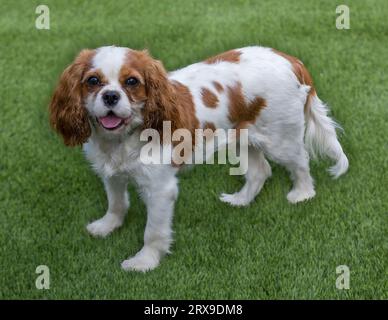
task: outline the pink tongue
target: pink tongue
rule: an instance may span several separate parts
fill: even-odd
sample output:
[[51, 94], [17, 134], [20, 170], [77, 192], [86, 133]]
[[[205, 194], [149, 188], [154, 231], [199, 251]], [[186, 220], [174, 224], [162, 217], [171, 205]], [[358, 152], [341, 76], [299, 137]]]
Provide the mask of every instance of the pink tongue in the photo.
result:
[[122, 121], [122, 119], [114, 115], [110, 115], [103, 117], [99, 118], [99, 120], [104, 127], [109, 129], [117, 127]]

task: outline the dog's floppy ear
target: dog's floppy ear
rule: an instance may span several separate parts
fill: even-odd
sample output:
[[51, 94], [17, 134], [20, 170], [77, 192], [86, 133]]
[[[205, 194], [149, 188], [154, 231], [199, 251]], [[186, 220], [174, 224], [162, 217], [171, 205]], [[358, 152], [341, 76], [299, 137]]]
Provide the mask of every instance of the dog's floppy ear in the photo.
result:
[[86, 142], [91, 133], [91, 129], [89, 124], [87, 112], [83, 105], [82, 86], [82, 77], [89, 66], [91, 58], [94, 54], [93, 50], [85, 49], [80, 53], [72, 64], [65, 69], [61, 76], [52, 98], [49, 106], [50, 122], [53, 128], [62, 135], [65, 145], [70, 146], [75, 146]]
[[167, 78], [167, 73], [162, 63], [158, 60], [153, 59], [146, 50], [142, 53], [147, 56], [144, 72], [147, 100], [143, 111], [144, 123], [144, 128], [152, 128], [162, 133], [163, 127], [163, 121], [168, 120], [173, 120], [174, 116], [174, 111], [176, 111], [176, 96], [175, 91]]
[[157, 130], [162, 138], [163, 136], [163, 121], [170, 121], [172, 133], [179, 129], [184, 128], [191, 131], [193, 145], [195, 142], [195, 129], [199, 127], [198, 119], [196, 118], [192, 96], [188, 88], [182, 84], [176, 81], [170, 81], [163, 65], [160, 61], [153, 59], [146, 50], [141, 53], [146, 56], [146, 60], [143, 64], [145, 69], [144, 73], [147, 98], [143, 111], [143, 118], [144, 122], [143, 126], [145, 129], [150, 128]]

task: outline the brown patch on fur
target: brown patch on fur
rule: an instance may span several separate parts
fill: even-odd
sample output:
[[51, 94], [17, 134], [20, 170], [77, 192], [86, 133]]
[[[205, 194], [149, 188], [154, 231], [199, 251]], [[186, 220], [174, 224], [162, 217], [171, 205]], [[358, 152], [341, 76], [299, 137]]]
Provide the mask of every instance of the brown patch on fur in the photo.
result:
[[234, 124], [235, 128], [242, 128], [242, 126], [246, 127], [248, 123], [253, 123], [259, 115], [260, 111], [266, 106], [266, 102], [263, 98], [259, 97], [255, 97], [252, 101], [246, 102], [243, 94], [241, 84], [239, 83], [234, 87], [228, 87], [227, 91], [229, 99], [229, 120]]
[[129, 62], [131, 67], [141, 74], [144, 80], [145, 93], [146, 95], [145, 105], [142, 111], [144, 120], [143, 129], [150, 128], [157, 130], [162, 138], [163, 130], [163, 121], [171, 121], [171, 126], [172, 134], [176, 130], [182, 128], [189, 129], [192, 135], [193, 145], [195, 142], [195, 129], [199, 127], [199, 122], [195, 114], [193, 99], [190, 90], [184, 85], [176, 81], [171, 82], [167, 77], [167, 73], [161, 62], [152, 58], [147, 51], [139, 51], [131, 50], [129, 54]]
[[[121, 83], [123, 90], [127, 93], [128, 99], [132, 102], [138, 102], [145, 101], [147, 97], [146, 92], [144, 79], [140, 72], [133, 67], [132, 67], [130, 58], [130, 54], [128, 54], [126, 63], [122, 67], [120, 71], [119, 78], [119, 82]], [[129, 86], [124, 83], [129, 77], [133, 77], [138, 79], [139, 83], [134, 86]]]
[[314, 87], [312, 78], [307, 69], [301, 61], [297, 58], [279, 51], [275, 49], [272, 49], [272, 51], [286, 59], [291, 63], [293, 70], [293, 71], [297, 78], [300, 83], [300, 84], [304, 84], [310, 86], [311, 88], [308, 94], [304, 108], [305, 112], [307, 112], [310, 105], [310, 103], [312, 96], [316, 95], [316, 91]]
[[213, 84], [218, 93], [222, 93], [224, 90], [223, 86], [218, 82], [217, 81], [213, 81]]
[[[83, 83], [82, 90], [82, 94], [84, 98], [88, 93], [93, 94], [95, 97], [99, 92], [108, 82], [106, 78], [103, 74], [101, 70], [97, 69], [91, 69], [93, 70], [86, 71], [83, 77], [82, 82]], [[97, 77], [100, 81], [100, 84], [98, 85], [91, 86], [87, 84], [87, 80], [93, 76]]]
[[195, 129], [199, 128], [199, 122], [195, 114], [195, 110], [192, 96], [187, 86], [186, 86], [176, 81], [172, 84], [175, 88], [177, 100], [177, 112], [182, 114], [175, 114], [171, 121], [176, 124], [172, 126], [172, 133], [175, 129], [184, 128], [190, 130], [192, 138], [192, 144], [195, 145]]
[[213, 124], [215, 123], [209, 122], [205, 122], [203, 126], [203, 130], [209, 129], [213, 131], [217, 130], [216, 129], [215, 125]]
[[[196, 143], [196, 138], [195, 129], [199, 128], [199, 122], [195, 114], [195, 110], [192, 96], [190, 91], [187, 86], [184, 85], [177, 81], [173, 81], [172, 85], [175, 90], [176, 100], [176, 104], [176, 112], [170, 120], [172, 127], [172, 135], [176, 129], [184, 128], [189, 130], [191, 135], [191, 140], [191, 145], [188, 145], [190, 141], [183, 141], [186, 150], [190, 150], [192, 151]], [[174, 162], [176, 151], [174, 149], [172, 162], [174, 166], [179, 166], [183, 164], [192, 155], [191, 151], [189, 154], [185, 154], [183, 149], [178, 153], [181, 158], [186, 157], [182, 164], [178, 164]], [[182, 142], [183, 136], [180, 141], [172, 141], [173, 146], [176, 146], [177, 144]]]
[[81, 52], [72, 64], [65, 69], [61, 76], [52, 98], [49, 106], [50, 120], [51, 125], [56, 131], [62, 135], [65, 145], [72, 146], [79, 145], [87, 141], [91, 133], [87, 112], [83, 104], [83, 100], [87, 92], [87, 88], [83, 81], [85, 73], [90, 67], [90, 62], [95, 52], [95, 50], [81, 50]]
[[201, 90], [201, 94], [202, 100], [205, 106], [211, 108], [216, 108], [218, 104], [218, 100], [219, 101], [216, 95], [208, 89], [206, 88], [202, 88]]
[[[86, 83], [89, 78], [93, 76], [97, 77], [100, 81], [101, 84], [104, 85], [108, 83], [108, 81], [100, 69], [92, 69], [85, 72], [81, 81], [84, 83]], [[87, 86], [91, 89], [93, 89], [99, 86]]]
[[234, 50], [230, 50], [225, 52], [209, 58], [205, 60], [205, 63], [209, 64], [213, 64], [219, 62], [226, 61], [224, 62], [237, 63], [241, 60], [240, 59], [241, 52]]
[[211, 122], [205, 122], [203, 125], [203, 133], [202, 131], [203, 138], [205, 143], [214, 139], [216, 128], [216, 126]]
[[251, 121], [243, 121], [239, 123], [237, 124], [239, 125], [236, 125], [235, 129], [239, 130], [240, 129], [245, 129], [249, 127], [252, 123]]
[[236, 127], [235, 128], [237, 132], [236, 136], [238, 139], [239, 135], [240, 137], [241, 129], [247, 129], [254, 123], [251, 121], [243, 121], [239, 123], [238, 123]]

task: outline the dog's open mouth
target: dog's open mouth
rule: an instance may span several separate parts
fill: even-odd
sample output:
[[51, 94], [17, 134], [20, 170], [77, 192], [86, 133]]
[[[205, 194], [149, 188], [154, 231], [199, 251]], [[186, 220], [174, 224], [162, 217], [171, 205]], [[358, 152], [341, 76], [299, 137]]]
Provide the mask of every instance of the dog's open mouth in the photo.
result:
[[116, 116], [111, 110], [107, 115], [103, 117], [99, 117], [98, 120], [102, 127], [108, 130], [115, 130], [119, 128], [123, 125], [129, 122], [129, 117], [127, 118], [123, 118]]

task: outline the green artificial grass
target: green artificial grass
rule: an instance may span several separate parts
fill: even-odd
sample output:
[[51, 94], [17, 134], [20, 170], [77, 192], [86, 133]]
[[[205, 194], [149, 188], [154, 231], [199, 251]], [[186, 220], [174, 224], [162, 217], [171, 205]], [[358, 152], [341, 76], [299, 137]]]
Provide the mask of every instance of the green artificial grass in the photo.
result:
[[[81, 298], [146, 299], [178, 298], [257, 299], [307, 298], [314, 299], [388, 299], [388, 218], [387, 184], [388, 158], [388, 90], [387, 1], [251, 1], [236, 0], [224, 1], [155, 0], [151, 1], [44, 1], [50, 8], [50, 30], [36, 30], [35, 25], [37, 1], [2, 1], [0, 24], [0, 118], [0, 298], [45, 299]], [[132, 205], [124, 226], [106, 239], [94, 239], [86, 233], [85, 224], [104, 215], [107, 204], [101, 181], [90, 169], [79, 148], [67, 149], [48, 125], [47, 105], [59, 75], [81, 49], [113, 44], [140, 49], [148, 48], [170, 71], [229, 49], [257, 44], [276, 48], [302, 59], [313, 75], [319, 96], [331, 106], [332, 113], [345, 129], [340, 140], [350, 160], [350, 171], [336, 182], [327, 175], [328, 161], [311, 162], [311, 170], [316, 182], [317, 195], [311, 202], [290, 205], [285, 198], [292, 184], [285, 169], [272, 163], [273, 175], [254, 202], [248, 208], [233, 208], [217, 200], [220, 193], [238, 191], [244, 180], [229, 175], [227, 165], [201, 165], [180, 175], [180, 196], [175, 208], [173, 254], [165, 258], [158, 269], [145, 274], [123, 272], [120, 267], [120, 262], [141, 249], [145, 222], [145, 209], [134, 188], [130, 187]], [[350, 7], [350, 30], [337, 30], [335, 26], [335, 7], [343, 2]], [[35, 270], [38, 265], [47, 265], [50, 269], [51, 281], [49, 290], [35, 289]], [[338, 290], [335, 285], [337, 265], [347, 265], [350, 269], [350, 290]]]

